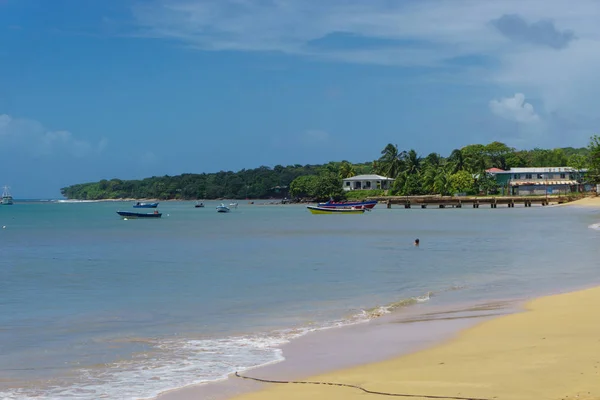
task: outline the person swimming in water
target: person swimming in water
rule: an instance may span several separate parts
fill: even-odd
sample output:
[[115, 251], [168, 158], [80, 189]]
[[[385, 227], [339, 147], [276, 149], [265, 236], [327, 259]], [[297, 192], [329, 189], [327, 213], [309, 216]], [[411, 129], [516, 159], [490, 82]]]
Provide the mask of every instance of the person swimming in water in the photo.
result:
[[419, 246], [420, 242], [418, 238], [416, 240], [415, 238], [414, 244], [415, 246]]

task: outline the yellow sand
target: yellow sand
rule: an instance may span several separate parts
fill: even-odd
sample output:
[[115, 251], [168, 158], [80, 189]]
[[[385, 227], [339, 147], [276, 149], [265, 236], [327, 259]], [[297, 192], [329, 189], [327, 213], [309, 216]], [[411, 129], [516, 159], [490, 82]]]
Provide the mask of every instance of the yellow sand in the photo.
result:
[[[471, 397], [504, 400], [600, 399], [600, 287], [587, 290], [537, 299], [528, 304], [528, 311], [487, 321], [462, 333], [450, 342], [431, 349], [388, 361], [357, 367], [309, 378], [311, 380], [346, 383], [362, 386], [370, 390], [397, 393]], [[279, 400], [284, 399], [339, 400], [390, 399], [391, 397], [367, 394], [355, 389], [322, 385], [270, 384], [266, 390], [239, 396], [235, 400]]]
[[592, 197], [588, 197], [568, 203], [567, 203], [563, 205], [570, 206], [580, 206], [589, 207], [600, 208], [600, 196], [596, 196]]

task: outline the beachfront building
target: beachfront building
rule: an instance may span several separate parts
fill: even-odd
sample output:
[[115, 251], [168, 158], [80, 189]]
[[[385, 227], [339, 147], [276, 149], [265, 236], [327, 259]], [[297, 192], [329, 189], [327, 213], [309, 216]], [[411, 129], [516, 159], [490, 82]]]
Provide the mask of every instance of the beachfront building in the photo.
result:
[[378, 175], [372, 174], [366, 175], [359, 175], [349, 178], [343, 179], [343, 188], [345, 191], [358, 190], [370, 190], [377, 189], [388, 190], [391, 186], [394, 181], [394, 179]]
[[486, 172], [495, 178], [502, 194], [515, 195], [530, 195], [563, 194], [583, 190], [581, 182], [586, 170], [578, 170], [568, 167], [543, 167], [541, 168], [512, 168], [509, 170], [503, 170], [495, 168], [489, 169]]

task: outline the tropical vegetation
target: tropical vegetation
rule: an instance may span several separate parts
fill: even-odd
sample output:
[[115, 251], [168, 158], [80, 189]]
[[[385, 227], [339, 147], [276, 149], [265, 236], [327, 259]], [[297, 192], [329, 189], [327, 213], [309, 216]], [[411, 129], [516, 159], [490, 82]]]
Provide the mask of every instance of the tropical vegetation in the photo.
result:
[[508, 169], [512, 167], [546, 167], [569, 166], [578, 170], [589, 169], [586, 179], [591, 183], [600, 183], [600, 136], [593, 136], [587, 148], [568, 148], [518, 150], [499, 142], [469, 145], [452, 151], [446, 158], [434, 152], [423, 157], [414, 150], [400, 150], [398, 146], [390, 143], [383, 148], [379, 158], [370, 162], [353, 164], [348, 161], [332, 162], [322, 165], [261, 166], [255, 169], [244, 169], [238, 172], [222, 171], [216, 173], [188, 174], [147, 178], [140, 180], [128, 180], [114, 179], [73, 185], [61, 189], [63, 196], [72, 199], [154, 198], [159, 199], [209, 199], [226, 198], [239, 199], [278, 198], [290, 197], [298, 199], [361, 198], [368, 194], [379, 195], [384, 192], [371, 193], [343, 192], [342, 179], [362, 174], [374, 173], [395, 179], [387, 194], [403, 195], [496, 193], [498, 189], [495, 179], [485, 171], [491, 168]]
[[[421, 158], [414, 150], [400, 151], [397, 145], [389, 144], [382, 150], [381, 156], [376, 162], [375, 172], [395, 179], [390, 194], [405, 195], [413, 195], [436, 194], [447, 195], [460, 193], [471, 194], [484, 194], [497, 193], [498, 189], [496, 181], [487, 171], [492, 168], [504, 170], [519, 167], [546, 167], [569, 166], [579, 170], [585, 169], [591, 164], [594, 146], [600, 146], [600, 139], [595, 138], [588, 148], [572, 148], [517, 150], [497, 141], [486, 145], [476, 144], [453, 150], [446, 159], [435, 152]], [[600, 165], [597, 173], [600, 177]], [[600, 150], [597, 157], [600, 161]]]

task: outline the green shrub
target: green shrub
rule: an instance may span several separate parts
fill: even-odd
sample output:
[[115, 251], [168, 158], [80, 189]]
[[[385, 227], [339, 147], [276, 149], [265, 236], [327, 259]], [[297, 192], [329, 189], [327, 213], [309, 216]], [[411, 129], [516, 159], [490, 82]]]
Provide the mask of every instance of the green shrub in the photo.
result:
[[383, 196], [385, 195], [385, 191], [380, 189], [376, 189], [372, 190], [357, 190], [349, 191], [345, 192], [345, 196], [347, 200], [363, 200], [367, 198], [368, 197], [374, 197]]

